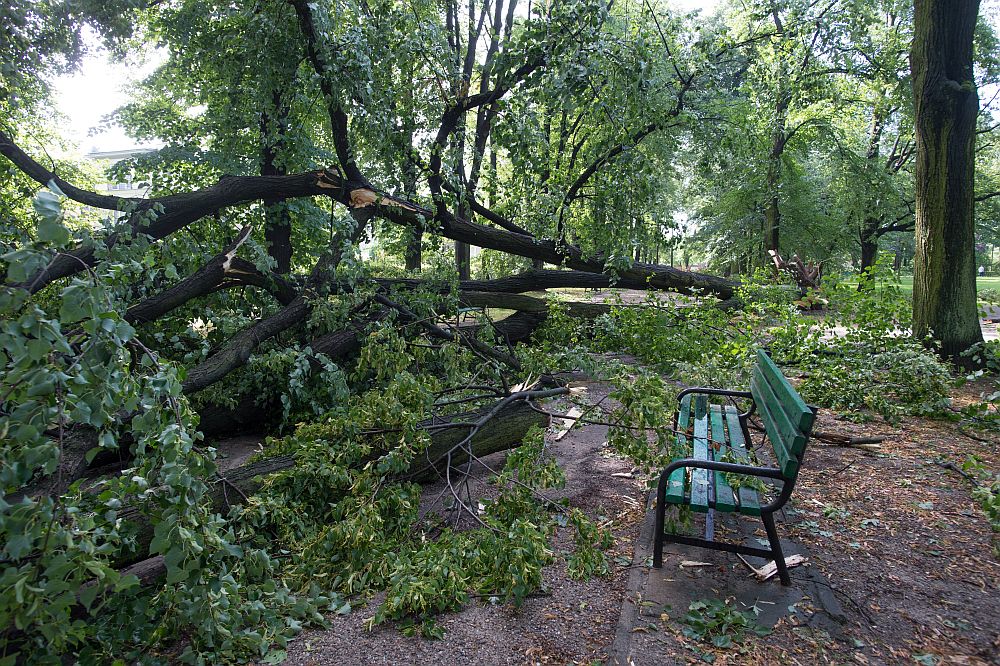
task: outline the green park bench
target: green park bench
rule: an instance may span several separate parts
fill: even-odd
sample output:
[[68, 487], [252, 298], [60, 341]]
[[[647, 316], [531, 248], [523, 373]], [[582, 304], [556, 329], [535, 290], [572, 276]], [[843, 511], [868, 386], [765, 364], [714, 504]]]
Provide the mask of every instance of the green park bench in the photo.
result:
[[[674, 460], [661, 472], [657, 493], [653, 567], [661, 568], [664, 542], [679, 543], [774, 560], [782, 585], [790, 585], [790, 580], [775, 527], [773, 514], [782, 508], [792, 493], [815, 416], [815, 409], [806, 404], [767, 354], [759, 350], [749, 392], [707, 388], [691, 388], [681, 391], [675, 425], [679, 446], [691, 452], [688, 457]], [[761, 517], [767, 534], [770, 548], [766, 549], [713, 540], [713, 510]], [[707, 514], [705, 539], [665, 533], [665, 512], [667, 505], [691, 506], [691, 510]], [[750, 438], [747, 419], [757, 412], [774, 457], [774, 466], [752, 464], [747, 448]], [[778, 485], [776, 498], [763, 504], [758, 491], [745, 482], [732, 487], [726, 473], [771, 480]], [[747, 412], [741, 413], [734, 404], [709, 404], [709, 396], [753, 400]]]

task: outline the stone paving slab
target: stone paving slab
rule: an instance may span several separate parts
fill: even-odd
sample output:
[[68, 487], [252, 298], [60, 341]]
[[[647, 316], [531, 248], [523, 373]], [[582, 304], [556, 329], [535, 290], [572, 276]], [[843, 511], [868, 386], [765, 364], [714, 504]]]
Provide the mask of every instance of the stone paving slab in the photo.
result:
[[[660, 621], [661, 612], [673, 618], [683, 617], [692, 602], [703, 599], [734, 599], [740, 609], [758, 608], [757, 623], [773, 627], [781, 618], [788, 616], [790, 606], [805, 601], [820, 611], [813, 614], [810, 623], [826, 630], [832, 635], [838, 633], [845, 617], [827, 581], [814, 567], [801, 566], [790, 569], [792, 586], [782, 586], [776, 576], [763, 583], [754, 578], [735, 554], [670, 543], [664, 548], [664, 563], [661, 569], [652, 569], [653, 512], [650, 504], [636, 547], [622, 611], [608, 663], [616, 666], [658, 666], [686, 662], [688, 654], [679, 655], [680, 660], [665, 653], [664, 642], [652, 631]], [[761, 520], [716, 513], [716, 539], [728, 532], [729, 539], [756, 546], [763, 533]], [[810, 555], [801, 545], [782, 539], [781, 543], [786, 557], [793, 554]], [[682, 561], [709, 562], [711, 567], [680, 567]], [[692, 530], [696, 533], [704, 527], [704, 517], [696, 516]], [[766, 563], [760, 558], [747, 557], [756, 568]], [[782, 522], [778, 514], [778, 533], [782, 534]]]

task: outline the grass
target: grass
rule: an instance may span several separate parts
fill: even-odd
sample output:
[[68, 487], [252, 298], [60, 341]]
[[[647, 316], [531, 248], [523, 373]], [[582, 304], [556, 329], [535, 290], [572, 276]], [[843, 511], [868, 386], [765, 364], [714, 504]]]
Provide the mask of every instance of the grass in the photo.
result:
[[[993, 276], [989, 277], [977, 277], [976, 283], [977, 285], [977, 291], [988, 289], [1000, 290], [1000, 276]], [[900, 277], [899, 284], [900, 289], [904, 294], [912, 295], [913, 287], [913, 279], [912, 275], [905, 275]], [[846, 281], [845, 284], [856, 285], [857, 281]]]
[[[977, 277], [977, 290], [990, 289], [1000, 290], [1000, 276], [995, 276], [991, 277]], [[901, 276], [900, 281], [900, 287], [903, 292], [908, 293], [912, 293], [913, 287], [913, 276]]]

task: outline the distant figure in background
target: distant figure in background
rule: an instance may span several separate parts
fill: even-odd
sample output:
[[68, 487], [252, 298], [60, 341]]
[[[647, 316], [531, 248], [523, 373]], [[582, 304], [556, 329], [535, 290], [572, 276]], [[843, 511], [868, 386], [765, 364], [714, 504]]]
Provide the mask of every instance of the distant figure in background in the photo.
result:
[[985, 267], [981, 264], [978, 269], [978, 275], [979, 277], [983, 277], [985, 273]]

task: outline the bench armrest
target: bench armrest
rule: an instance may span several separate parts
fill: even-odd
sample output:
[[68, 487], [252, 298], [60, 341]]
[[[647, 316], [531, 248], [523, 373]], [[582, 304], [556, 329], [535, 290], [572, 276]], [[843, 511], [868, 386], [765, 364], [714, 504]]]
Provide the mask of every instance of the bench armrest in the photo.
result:
[[784, 480], [781, 469], [770, 467], [759, 467], [750, 465], [710, 460], [687, 458], [673, 461], [661, 472], [660, 484], [665, 486], [666, 480], [673, 471], [682, 468], [696, 468], [740, 474], [765, 478]]
[[[703, 387], [691, 387], [683, 390], [677, 395], [678, 403], [686, 395], [691, 394], [714, 395], [750, 399], [751, 403], [748, 410], [740, 415], [740, 419], [741, 423], [745, 423], [747, 417], [754, 413], [756, 409], [756, 402], [751, 391], [743, 391]], [[679, 413], [675, 411], [674, 416], [674, 429], [676, 432], [678, 426], [677, 422]]]

